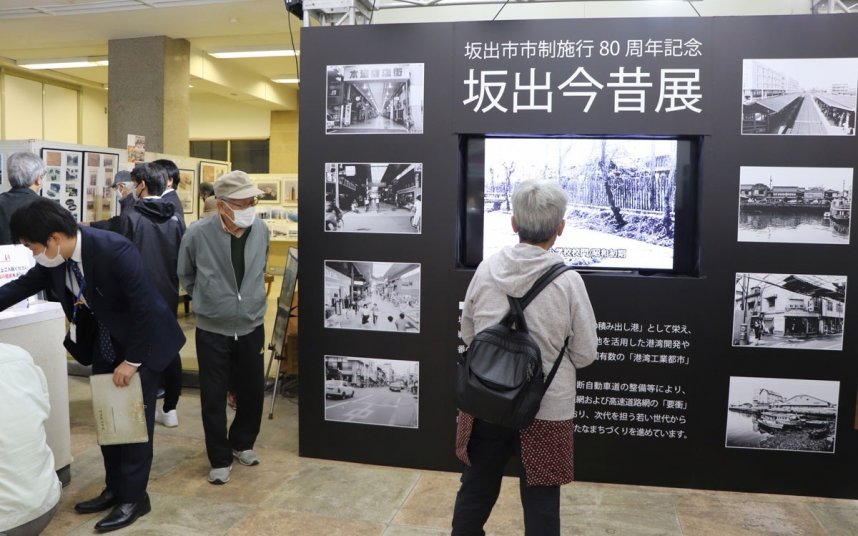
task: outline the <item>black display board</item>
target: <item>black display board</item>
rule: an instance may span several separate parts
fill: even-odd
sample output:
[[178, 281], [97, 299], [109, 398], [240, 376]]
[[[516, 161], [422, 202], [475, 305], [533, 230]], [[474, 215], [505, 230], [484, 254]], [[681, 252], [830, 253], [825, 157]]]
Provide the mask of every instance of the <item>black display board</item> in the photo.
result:
[[[848, 231], [834, 233], [834, 201], [851, 195], [851, 178], [858, 159], [854, 129], [858, 15], [685, 19], [634, 19], [519, 21], [303, 29], [300, 144], [302, 262], [300, 455], [428, 469], [460, 470], [453, 453], [456, 412], [453, 391], [457, 345], [457, 312], [473, 271], [457, 267], [463, 190], [460, 136], [483, 134], [692, 137], [698, 145], [697, 273], [691, 275], [643, 276], [616, 272], [583, 275], [599, 322], [599, 361], [579, 372], [575, 451], [576, 476], [579, 480], [856, 498], [856, 340], [856, 312], [846, 302], [858, 265]], [[783, 219], [802, 220], [805, 209], [828, 228], [823, 239], [802, 230], [783, 233]], [[325, 227], [330, 201], [347, 206], [342, 229]], [[341, 396], [325, 396], [328, 381], [347, 383]], [[411, 323], [386, 320], [387, 313], [401, 311]]]

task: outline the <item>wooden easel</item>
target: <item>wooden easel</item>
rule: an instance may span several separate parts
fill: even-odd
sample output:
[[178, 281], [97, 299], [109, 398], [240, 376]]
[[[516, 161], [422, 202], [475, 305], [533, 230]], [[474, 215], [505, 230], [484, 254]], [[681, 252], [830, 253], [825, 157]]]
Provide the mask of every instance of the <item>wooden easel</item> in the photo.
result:
[[278, 390], [278, 384], [282, 374], [280, 365], [287, 357], [287, 335], [290, 319], [297, 316], [297, 297], [295, 290], [297, 285], [298, 265], [298, 249], [290, 246], [287, 256], [280, 296], [277, 303], [277, 312], [271, 341], [268, 346], [271, 354], [265, 377], [269, 377], [272, 365], [277, 360], [278, 365], [274, 380], [270, 409], [268, 419], [273, 419], [274, 406]]

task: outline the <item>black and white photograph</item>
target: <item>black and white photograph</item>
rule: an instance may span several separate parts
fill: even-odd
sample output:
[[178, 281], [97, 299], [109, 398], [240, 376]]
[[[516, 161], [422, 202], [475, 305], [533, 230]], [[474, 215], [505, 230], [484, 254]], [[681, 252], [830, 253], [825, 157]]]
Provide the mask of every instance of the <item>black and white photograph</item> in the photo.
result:
[[325, 163], [325, 231], [332, 232], [385, 233], [398, 234], [420, 234], [422, 229], [422, 163]]
[[837, 275], [781, 274], [765, 273], [737, 273], [735, 279], [732, 340], [733, 347], [751, 346], [783, 349], [840, 351], [843, 347], [843, 334], [845, 317], [847, 276]]
[[419, 365], [418, 361], [325, 355], [325, 420], [364, 424], [418, 429], [419, 403]]
[[858, 58], [795, 58], [791, 59], [747, 59], [743, 60], [742, 113], [741, 134], [828, 136], [853, 136], [855, 132], [856, 90], [858, 83]]
[[511, 226], [511, 196], [517, 184], [523, 180], [547, 178], [557, 180], [568, 196], [565, 230], [551, 249], [572, 265], [622, 269], [669, 269], [673, 268], [677, 144], [676, 140], [487, 138], [485, 142], [485, 176], [483, 258], [519, 241]]
[[394, 332], [420, 333], [420, 287], [421, 264], [415, 263], [325, 260], [324, 327], [338, 329], [359, 329]]
[[741, 166], [740, 173], [738, 234], [738, 242], [767, 242], [823, 244], [850, 244], [851, 195], [853, 176], [853, 168], [779, 167], [763, 167]]
[[402, 64], [327, 65], [327, 91], [325, 127], [326, 134], [422, 134], [424, 110], [424, 63]]
[[803, 379], [744, 377], [730, 377], [725, 447], [803, 452], [834, 453], [837, 427], [839, 382]]

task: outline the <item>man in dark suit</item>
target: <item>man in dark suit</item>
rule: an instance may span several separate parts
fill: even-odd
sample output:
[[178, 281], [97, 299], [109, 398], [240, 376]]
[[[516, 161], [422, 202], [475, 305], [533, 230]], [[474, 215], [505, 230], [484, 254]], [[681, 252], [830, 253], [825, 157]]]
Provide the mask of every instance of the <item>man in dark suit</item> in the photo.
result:
[[9, 229], [10, 218], [16, 209], [38, 198], [38, 193], [42, 186], [46, 169], [45, 165], [41, 159], [33, 153], [25, 152], [19, 152], [10, 155], [7, 161], [8, 178], [12, 189], [0, 195], [0, 245], [7, 245], [13, 243]]
[[175, 317], [150, 283], [140, 254], [131, 242], [116, 233], [79, 226], [69, 212], [54, 201], [40, 198], [13, 213], [10, 226], [12, 236], [32, 251], [38, 264], [24, 275], [0, 288], [0, 311], [32, 295], [45, 290], [50, 298], [60, 302], [71, 325], [64, 344], [74, 358], [84, 364], [92, 364], [93, 374], [112, 373], [115, 386], [126, 387], [134, 374], [140, 374], [149, 439], [146, 443], [102, 446], [107, 485], [99, 496], [76, 504], [75, 510], [80, 513], [94, 513], [112, 508], [111, 512], [94, 526], [97, 531], [106, 532], [127, 526], [151, 510], [146, 488], [151, 467], [155, 401], [159, 375], [186, 341]]
[[184, 208], [180, 199], [176, 191], [178, 189], [181, 180], [180, 171], [176, 164], [172, 160], [164, 159], [160, 159], [152, 162], [164, 168], [167, 174], [167, 182], [165, 192], [160, 196], [163, 200], [174, 205], [175, 209], [174, 213], [185, 227]]

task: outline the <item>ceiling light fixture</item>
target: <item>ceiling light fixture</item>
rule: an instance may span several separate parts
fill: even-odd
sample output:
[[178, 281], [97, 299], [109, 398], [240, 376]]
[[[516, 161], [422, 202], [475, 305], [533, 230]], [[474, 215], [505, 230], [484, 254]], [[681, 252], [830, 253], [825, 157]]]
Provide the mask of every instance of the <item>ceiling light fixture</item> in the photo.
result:
[[54, 69], [64, 69], [108, 66], [108, 59], [105, 55], [98, 57], [61, 58], [53, 59], [37, 59], [19, 60], [15, 63], [21, 67], [33, 70]]
[[223, 59], [250, 58], [281, 57], [288, 57], [300, 55], [300, 51], [291, 49], [255, 47], [246, 47], [244, 48], [226, 49], [209, 51], [208, 54], [216, 58]]
[[298, 84], [300, 81], [300, 79], [296, 77], [288, 75], [283, 75], [279, 76], [276, 76], [271, 79], [273, 82], [283, 84]]

